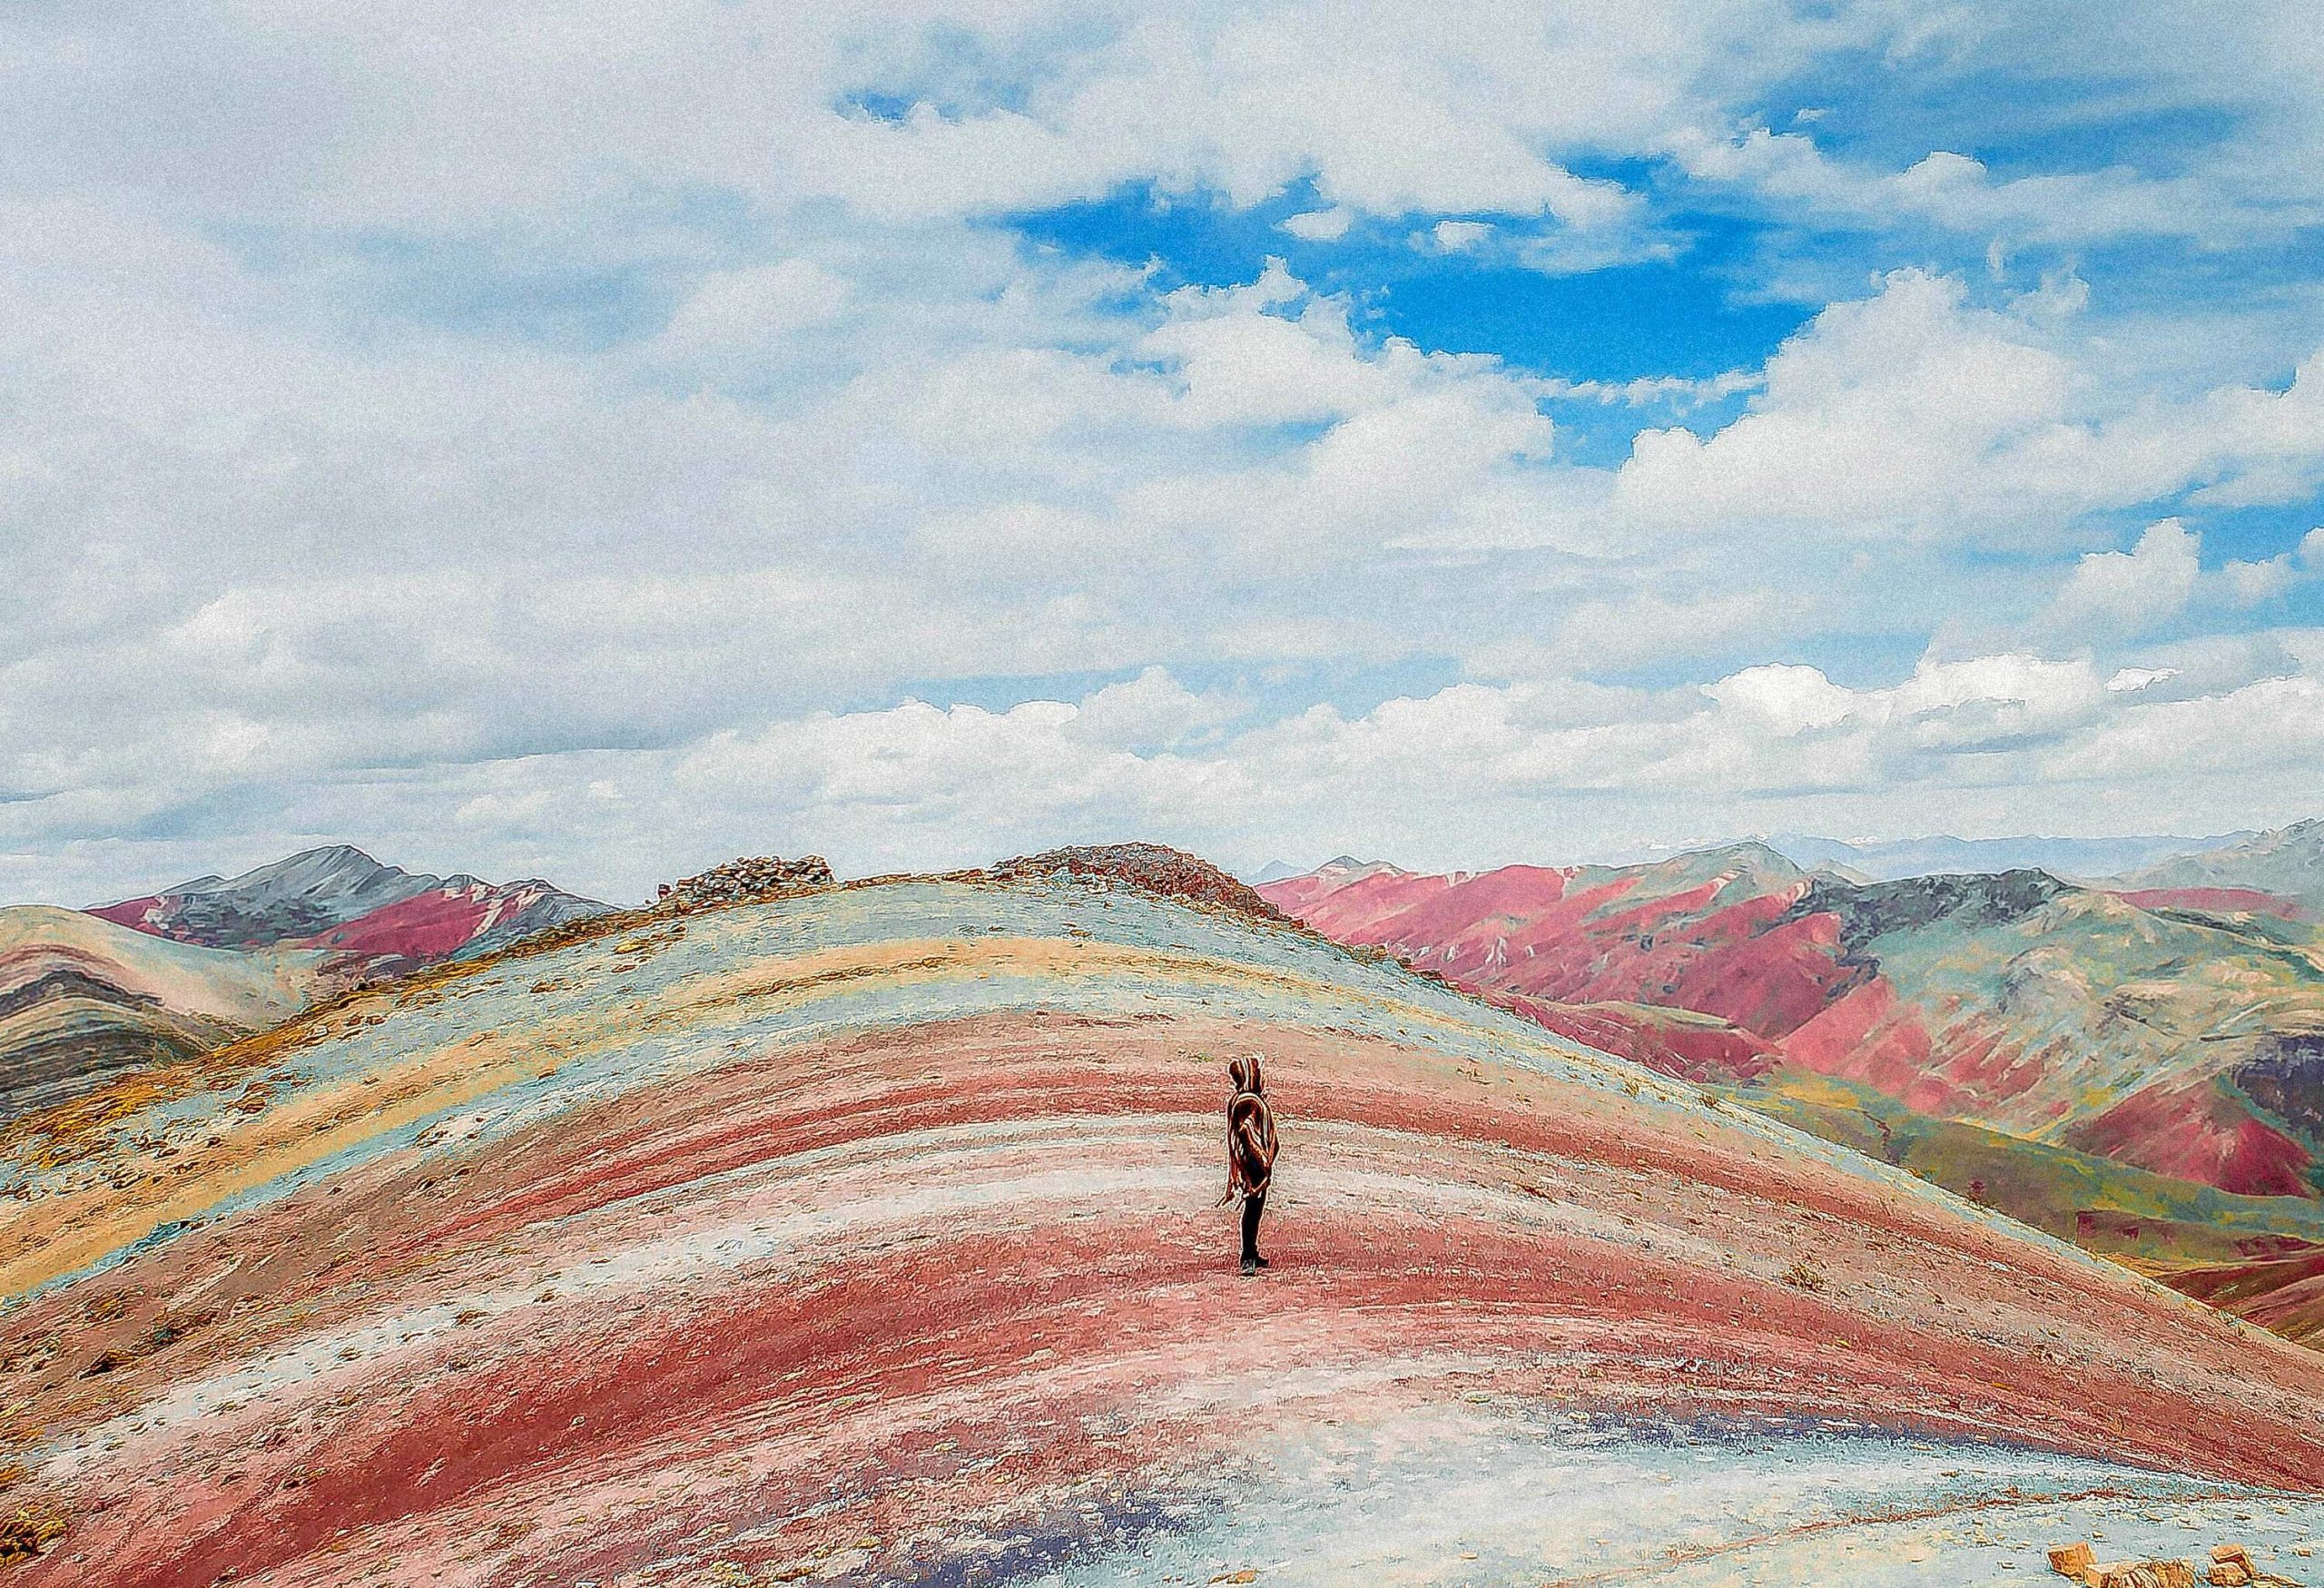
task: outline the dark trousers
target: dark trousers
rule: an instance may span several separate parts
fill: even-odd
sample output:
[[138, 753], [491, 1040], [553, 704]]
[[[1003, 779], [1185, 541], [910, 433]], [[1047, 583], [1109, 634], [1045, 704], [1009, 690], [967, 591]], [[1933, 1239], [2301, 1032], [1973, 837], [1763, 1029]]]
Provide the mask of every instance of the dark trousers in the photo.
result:
[[1264, 1188], [1246, 1193], [1242, 1207], [1242, 1259], [1255, 1262], [1259, 1257], [1256, 1242], [1256, 1234], [1265, 1202], [1266, 1191]]

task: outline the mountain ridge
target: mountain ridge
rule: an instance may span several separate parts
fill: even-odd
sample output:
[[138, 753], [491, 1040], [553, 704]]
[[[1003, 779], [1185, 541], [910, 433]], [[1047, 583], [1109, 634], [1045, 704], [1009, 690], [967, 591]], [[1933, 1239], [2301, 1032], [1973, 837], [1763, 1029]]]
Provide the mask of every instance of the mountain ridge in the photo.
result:
[[0, 1118], [22, 1114], [95, 1090], [123, 1070], [177, 1063], [276, 1023], [360, 980], [401, 975], [427, 965], [490, 953], [529, 934], [600, 914], [608, 908], [535, 880], [497, 884], [462, 874], [441, 878], [382, 864], [352, 844], [311, 847], [231, 877], [206, 875], [160, 892], [75, 911], [44, 905], [0, 909]]

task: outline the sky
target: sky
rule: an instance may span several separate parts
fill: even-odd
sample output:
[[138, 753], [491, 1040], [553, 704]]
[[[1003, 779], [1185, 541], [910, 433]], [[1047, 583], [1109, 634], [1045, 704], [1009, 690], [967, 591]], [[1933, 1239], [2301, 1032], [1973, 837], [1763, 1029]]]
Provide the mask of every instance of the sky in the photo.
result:
[[340, 839], [415, 869], [543, 876], [616, 901], [734, 853], [822, 852], [845, 874], [970, 863], [1062, 843], [1154, 838], [1245, 870], [1350, 851], [1436, 868], [1618, 857], [1743, 836], [2217, 833], [2324, 814], [2324, 40], [2305, 5], [1890, 4], [1251, 5], [591, 3], [21, 4], [0, 18], [0, 898], [84, 903]]

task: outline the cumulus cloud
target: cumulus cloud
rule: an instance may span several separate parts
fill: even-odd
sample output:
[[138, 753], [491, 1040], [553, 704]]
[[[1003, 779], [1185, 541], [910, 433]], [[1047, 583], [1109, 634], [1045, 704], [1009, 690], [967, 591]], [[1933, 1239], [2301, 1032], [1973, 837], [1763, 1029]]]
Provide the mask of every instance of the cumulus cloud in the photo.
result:
[[1950, 150], [1935, 150], [1903, 170], [1891, 172], [1852, 165], [1827, 156], [1810, 135], [1757, 128], [1723, 139], [1691, 131], [1675, 140], [1679, 156], [1691, 173], [1709, 181], [1741, 184], [1817, 214], [1884, 226], [1912, 219], [2018, 243], [2070, 243], [2131, 235], [2188, 237], [2215, 242], [2222, 229], [2271, 225], [2264, 210], [2240, 205], [2207, 183], [2190, 178], [2155, 179], [2126, 168], [1997, 179], [1982, 161]]
[[[2088, 661], [2014, 653], [1923, 663], [1894, 685], [1850, 689], [1809, 666], [1754, 665], [1693, 690], [1609, 689], [1559, 681], [1458, 685], [1349, 714], [1326, 705], [1254, 719], [1247, 702], [1191, 691], [1165, 670], [1148, 669], [1073, 699], [1035, 699], [1004, 709], [919, 703], [854, 713], [814, 713], [665, 750], [609, 751], [418, 770], [404, 779], [313, 784], [276, 814], [281, 833], [355, 833], [419, 860], [458, 850], [628, 897], [704, 858], [744, 849], [820, 849], [852, 872], [961, 864], [1030, 845], [1143, 835], [1187, 844], [1239, 864], [1340, 835], [1390, 846], [1416, 864], [1587, 857], [1662, 833], [1683, 842], [1783, 827], [1915, 831], [1931, 824], [2000, 830], [2068, 824], [2100, 831], [2194, 825], [2229, 789], [2297, 803], [2324, 741], [2324, 641], [2293, 640], [2309, 661], [2191, 697], [2156, 693], [2169, 667], [2104, 675]], [[215, 852], [155, 835], [141, 843], [65, 845], [49, 863], [65, 875]]]
[[1640, 432], [1618, 478], [1618, 501], [1644, 523], [1685, 526], [1724, 518], [1888, 538], [1934, 536], [2034, 543], [2079, 514], [2144, 502], [2193, 486], [2195, 501], [2212, 505], [2280, 499], [2307, 488], [2324, 469], [2324, 422], [2317, 418], [2324, 354], [2303, 364], [2286, 390], [2221, 386], [2182, 402], [2124, 401], [2060, 350], [2042, 323], [2061, 312], [2056, 294], [2044, 289], [2016, 303], [2017, 314], [1972, 306], [1962, 280], [1911, 269], [1890, 273], [1870, 298], [1832, 303], [1768, 361], [1762, 388], [1741, 417], [1706, 439], [1683, 427]]
[[1679, 591], [1673, 587], [1612, 596], [1580, 593], [1547, 625], [1553, 630], [1546, 639], [1518, 639], [1480, 648], [1472, 656], [1472, 667], [1482, 675], [1545, 678], [1620, 672], [1658, 661], [1695, 660], [1746, 648], [1781, 619], [1784, 602], [1768, 589]]
[[1247, 709], [1247, 703], [1217, 694], [1199, 694], [1185, 686], [1165, 668], [1149, 666], [1132, 679], [1102, 687], [1080, 700], [1074, 721], [1075, 732], [1091, 743], [1130, 748], [1170, 748], [1236, 717]]
[[1993, 455], [2014, 439], [2063, 419], [2073, 390], [2069, 362], [2025, 338], [2004, 316], [1967, 307], [1959, 281], [1907, 270], [1889, 276], [1873, 298], [1832, 305], [1771, 360], [1748, 412], [1707, 439], [1679, 428], [1641, 433], [1620, 478], [1620, 500], [1644, 519], [1681, 524], [1724, 517], [1842, 525], [1861, 532], [1897, 533], [1952, 527], [1992, 503], [1997, 494]]
[[[2282, 64], [2288, 20], [2254, 6], [2166, 51], [2135, 20], [2083, 34], [2159, 105], [2230, 105], [2263, 160], [2181, 160], [2176, 172], [2001, 173], [1943, 148], [1841, 158], [1807, 133], [1765, 133], [1738, 118], [1868, 52], [1926, 85], [1994, 57], [1987, 22], [1955, 15], [1932, 33], [1877, 7], [1702, 5], [1088, 8], [1066, 3], [520, 6], [487, 15], [424, 0], [381, 10], [41, 11], [0, 22], [0, 889], [67, 899], [257, 860], [306, 838], [360, 837], [419, 864], [549, 873], [617, 893], [734, 848], [821, 846], [863, 865], [970, 861], [1013, 845], [1145, 830], [1213, 847], [1298, 853], [1331, 833], [1443, 861], [1774, 824], [1787, 801], [1845, 813], [1848, 830], [2014, 820], [2006, 785], [2134, 764], [2143, 711], [2219, 701], [2211, 757], [2259, 756], [2236, 799], [2266, 799], [2274, 762], [2232, 737], [2262, 704], [2305, 711], [2313, 646], [2295, 626], [2324, 557], [2318, 535], [2202, 567], [2196, 538], [2218, 514], [2301, 499], [2324, 478], [2324, 371], [2246, 322], [2219, 338], [2126, 318], [2072, 273], [2011, 296], [2014, 250], [2203, 226], [2230, 242], [2311, 223], [2319, 117]], [[1823, 284], [1789, 342], [1672, 372], [1525, 368], [1393, 335], [1418, 291], [1342, 266], [1370, 247], [1409, 272], [1572, 271], [1692, 257], [1661, 181], [1772, 223], [1797, 213], [1921, 229], [1883, 260], [1945, 257], [1928, 236], [2004, 239], [1991, 283], [1930, 267]], [[1280, 261], [1184, 274], [1075, 252], [1012, 227], [1028, 209], [1135, 195], [1157, 206], [1264, 207], [1314, 282]], [[1751, 256], [1707, 315], [1794, 290], [1786, 261]], [[2107, 526], [2174, 516], [2129, 548], [2078, 557]], [[2157, 821], [2178, 795], [2123, 772], [2123, 798]]]
[[1287, 218], [1279, 223], [1285, 232], [1305, 242], [1334, 242], [1346, 235], [1355, 218], [1353, 212], [1344, 207], [1334, 207], [1304, 212]]
[[2283, 596], [2303, 578], [2315, 577], [2290, 551], [2264, 560], [2229, 559], [2209, 571], [2201, 567], [2201, 536], [2175, 518], [2149, 526], [2130, 550], [2086, 553], [2073, 567], [2044, 616], [2049, 626], [2070, 635], [2135, 635], [2150, 632], [2179, 617], [2198, 600], [2232, 607], [2253, 607]]
[[2218, 570], [2217, 577], [2227, 599], [2236, 606], [2253, 606], [2280, 597], [2290, 590], [2299, 576], [2290, 553], [2262, 560], [2230, 560]]
[[2151, 526], [2129, 552], [2094, 552], [2081, 558], [2052, 607], [2052, 621], [2077, 630], [2094, 622], [2136, 634], [2182, 613], [2194, 592], [2199, 576], [2200, 538], [2174, 518]]
[[1810, 666], [1771, 664], [1743, 670], [1706, 687], [1704, 693], [1728, 711], [1764, 723], [1774, 733], [1789, 737], [1809, 729], [1830, 727], [1846, 719], [1857, 707], [1855, 694], [1831, 683], [1819, 670]]
[[1467, 252], [1480, 248], [1492, 237], [1495, 228], [1489, 222], [1463, 220], [1447, 219], [1437, 222], [1425, 235], [1425, 242], [1438, 250], [1449, 252]]
[[[1032, 701], [1003, 712], [918, 705], [716, 736], [695, 749], [619, 774], [635, 798], [674, 800], [774, 840], [815, 841], [857, 869], [962, 863], [964, 831], [995, 852], [1030, 843], [1148, 833], [1251, 864], [1282, 844], [1313, 846], [1327, 832], [1388, 844], [1420, 864], [1521, 857], [1578, 858], [1635, 840], [1638, 821], [1697, 840], [1768, 826], [1978, 821], [2171, 827], [2197, 818], [2223, 786], [2241, 782], [2293, 799], [2324, 732], [2324, 684], [2310, 671], [2259, 678], [2189, 700], [2118, 687], [2086, 661], [2014, 654], [1923, 663], [1895, 685], [1851, 690], [1810, 666], [1758, 665], [1692, 691], [1603, 690], [1559, 682], [1455, 686], [1349, 715], [1324, 705], [1189, 745], [1188, 726], [1229, 721], [1229, 711], [1152, 672], [1070, 702]], [[584, 821], [596, 797], [575, 787], [529, 822]], [[704, 822], [677, 819], [674, 833], [714, 850]]]

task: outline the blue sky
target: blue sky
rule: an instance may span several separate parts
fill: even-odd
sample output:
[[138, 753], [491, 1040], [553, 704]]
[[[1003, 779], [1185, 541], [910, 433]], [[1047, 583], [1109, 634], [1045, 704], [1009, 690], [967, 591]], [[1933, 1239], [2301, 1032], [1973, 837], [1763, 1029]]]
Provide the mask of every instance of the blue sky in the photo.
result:
[[1600, 858], [1781, 830], [1868, 837], [2231, 831], [2314, 815], [2324, 712], [2324, 53], [2301, 6], [1777, 5], [1184, 6], [544, 3], [491, 12], [402, 0], [340, 15], [262, 5], [160, 14], [29, 5], [0, 18], [0, 894], [78, 902], [340, 838], [433, 870], [541, 873], [616, 898], [734, 852], [822, 850], [847, 872], [953, 864], [1063, 841], [1153, 836], [1243, 867], [1355, 850], [1435, 866]]

